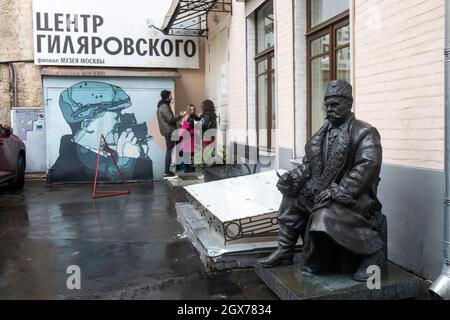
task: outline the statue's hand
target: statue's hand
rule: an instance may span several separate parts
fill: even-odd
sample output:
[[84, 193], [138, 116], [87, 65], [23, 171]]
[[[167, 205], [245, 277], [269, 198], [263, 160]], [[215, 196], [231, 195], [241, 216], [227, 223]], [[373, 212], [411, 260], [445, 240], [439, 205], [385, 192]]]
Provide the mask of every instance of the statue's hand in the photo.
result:
[[352, 196], [344, 192], [337, 184], [333, 184], [331, 188], [332, 192], [332, 199], [340, 203], [350, 207], [355, 205], [355, 201]]
[[320, 204], [329, 200], [333, 200], [347, 206], [353, 206], [354, 204], [354, 200], [352, 196], [346, 193], [336, 184], [332, 184], [330, 188], [325, 190], [315, 197], [315, 204]]
[[316, 204], [320, 204], [329, 200], [332, 198], [332, 190], [330, 189], [326, 189], [316, 196], [315, 199], [314, 203]]

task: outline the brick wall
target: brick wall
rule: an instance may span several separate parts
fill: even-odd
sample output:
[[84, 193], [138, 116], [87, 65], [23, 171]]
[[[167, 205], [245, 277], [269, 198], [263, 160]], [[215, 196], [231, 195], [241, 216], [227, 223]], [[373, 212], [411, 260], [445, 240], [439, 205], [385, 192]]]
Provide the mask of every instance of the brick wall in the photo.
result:
[[299, 0], [295, 2], [294, 28], [295, 44], [294, 62], [295, 68], [295, 157], [299, 158], [303, 157], [305, 152], [304, 149], [307, 139], [307, 81], [306, 68], [307, 50], [305, 33], [306, 35], [306, 4], [307, 0]]
[[[229, 115], [231, 129], [246, 130], [247, 126], [247, 79], [246, 74], [247, 70], [246, 63], [246, 28], [245, 7], [245, 3], [241, 1], [233, 1], [233, 14], [231, 20], [229, 34], [229, 58], [230, 64], [229, 68], [230, 80]], [[245, 143], [246, 139], [245, 134], [238, 137], [237, 142]]]
[[247, 115], [248, 119], [247, 124], [251, 139], [247, 142], [252, 146], [257, 146], [257, 134], [256, 130], [257, 126], [256, 97], [256, 80], [255, 82], [256, 64], [254, 58], [256, 50], [256, 30], [255, 13], [251, 13], [247, 18]]
[[[244, 129], [248, 127], [250, 131], [256, 127], [255, 92], [255, 77], [254, 54], [255, 50], [254, 27], [253, 23], [254, 19], [253, 11], [261, 1], [249, 1], [243, 6], [243, 2], [234, 2], [233, 7], [233, 13], [230, 31], [230, 74], [232, 78], [230, 90], [231, 94], [230, 107], [230, 129]], [[276, 146], [292, 150], [294, 146], [294, 63], [293, 0], [274, 0], [275, 28], [276, 90], [277, 126], [278, 132]], [[251, 136], [248, 142], [252, 145], [256, 144], [256, 133], [250, 132]]]
[[198, 43], [199, 47], [199, 63], [200, 69], [180, 69], [181, 78], [175, 79], [175, 90], [176, 112], [181, 112], [190, 104], [194, 104], [198, 113], [201, 109], [201, 102], [208, 98], [206, 93], [205, 76], [206, 71], [205, 68], [206, 65], [205, 60], [205, 40], [200, 38]]
[[[17, 107], [23, 107], [38, 108], [42, 107], [42, 94], [40, 74], [40, 67], [35, 65], [29, 61], [33, 59], [32, 9], [32, 0], [17, 1], [9, 0], [4, 0], [0, 2], [0, 61], [4, 62], [9, 61], [25, 61], [13, 63], [17, 77]], [[11, 99], [10, 84], [12, 79], [8, 64], [0, 64], [0, 123], [10, 123], [10, 118]]]
[[391, 164], [434, 169], [443, 169], [444, 157], [444, 6], [445, 0], [420, 0], [396, 1], [384, 0], [380, 1], [371, 0], [367, 1], [355, 1], [355, 41], [354, 45], [355, 63], [355, 100], [357, 117], [369, 122], [378, 128], [381, 134], [384, 151], [384, 161]]
[[33, 46], [32, 23], [32, 0], [14, 1], [16, 0], [2, 0], [0, 3], [0, 32], [2, 45], [0, 47], [0, 60], [12, 60], [33, 59]]
[[293, 4], [292, 0], [274, 0], [275, 25], [275, 30], [276, 34], [275, 38], [276, 78], [276, 88], [277, 126], [278, 130], [277, 141], [277, 147], [294, 150], [294, 58], [294, 45]]

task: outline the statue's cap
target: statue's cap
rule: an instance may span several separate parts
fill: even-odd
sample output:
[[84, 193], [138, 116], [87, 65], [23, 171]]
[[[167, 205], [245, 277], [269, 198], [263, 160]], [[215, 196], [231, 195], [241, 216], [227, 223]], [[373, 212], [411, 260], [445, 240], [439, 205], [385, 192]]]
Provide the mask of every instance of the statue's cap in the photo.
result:
[[351, 101], [353, 101], [352, 91], [352, 87], [347, 81], [343, 80], [334, 80], [329, 83], [324, 99], [325, 98], [326, 99], [330, 97], [342, 97], [346, 98]]

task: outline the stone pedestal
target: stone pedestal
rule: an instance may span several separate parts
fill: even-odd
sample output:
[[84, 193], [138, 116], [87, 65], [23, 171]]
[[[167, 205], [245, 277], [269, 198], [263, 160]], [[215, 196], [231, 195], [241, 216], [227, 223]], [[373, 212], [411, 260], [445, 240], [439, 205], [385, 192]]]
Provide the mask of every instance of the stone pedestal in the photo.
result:
[[278, 267], [267, 269], [257, 266], [255, 271], [258, 275], [275, 294], [282, 300], [391, 300], [415, 298], [426, 296], [426, 289], [425, 282], [420, 278], [410, 273], [391, 263], [389, 265], [389, 270], [388, 275], [384, 276], [381, 282], [381, 289], [369, 290], [367, 284], [354, 281], [350, 275], [340, 275], [336, 274], [322, 275], [317, 276], [304, 273], [301, 270], [301, 258], [300, 258], [295, 266]]

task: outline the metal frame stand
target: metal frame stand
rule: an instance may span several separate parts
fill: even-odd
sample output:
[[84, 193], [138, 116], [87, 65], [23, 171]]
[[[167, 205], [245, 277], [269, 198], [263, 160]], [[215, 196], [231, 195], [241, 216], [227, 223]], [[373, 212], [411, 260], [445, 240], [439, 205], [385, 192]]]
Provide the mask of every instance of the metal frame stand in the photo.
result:
[[[98, 154], [96, 164], [96, 169], [94, 178], [93, 185], [92, 199], [122, 195], [130, 194], [128, 183], [124, 178], [115, 158], [114, 157], [110, 148], [103, 134], [101, 134], [100, 139], [98, 150]], [[100, 159], [102, 140], [104, 144], [118, 171], [120, 178], [126, 189], [126, 191], [97, 191], [97, 183]]]

